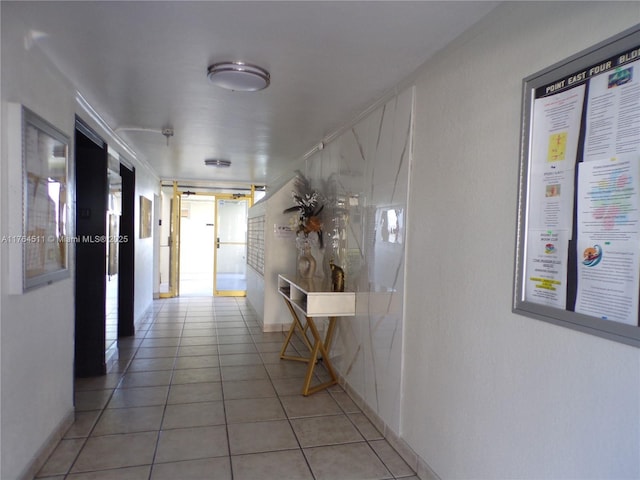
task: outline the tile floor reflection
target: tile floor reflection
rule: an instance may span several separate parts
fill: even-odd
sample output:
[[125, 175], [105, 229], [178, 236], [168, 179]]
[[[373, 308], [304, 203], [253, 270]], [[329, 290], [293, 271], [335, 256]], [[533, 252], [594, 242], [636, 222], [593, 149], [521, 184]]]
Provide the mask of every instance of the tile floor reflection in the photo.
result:
[[[136, 336], [118, 341], [118, 351], [106, 376], [76, 380], [76, 420], [35, 478], [42, 480], [214, 480], [272, 480], [294, 479], [337, 480], [418, 478], [339, 385], [304, 398], [300, 393], [307, 365], [278, 359], [284, 336], [280, 333], [263, 333], [252, 310], [243, 298], [188, 297], [155, 301], [149, 319], [138, 328]], [[301, 350], [306, 347], [299, 341], [292, 346]]]

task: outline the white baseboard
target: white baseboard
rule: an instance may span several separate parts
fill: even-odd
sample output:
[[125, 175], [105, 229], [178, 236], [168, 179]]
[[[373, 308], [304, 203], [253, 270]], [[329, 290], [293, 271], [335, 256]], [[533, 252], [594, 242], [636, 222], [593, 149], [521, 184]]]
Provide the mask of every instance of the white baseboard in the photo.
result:
[[392, 430], [372, 408], [368, 405], [360, 394], [353, 389], [341, 375], [339, 375], [339, 383], [348, 395], [377, 429], [381, 432], [384, 437], [421, 480], [442, 480], [430, 467], [397, 433]]
[[274, 324], [262, 325], [263, 332], [267, 333], [278, 332], [286, 332], [288, 331], [290, 327], [290, 323], [286, 323], [288, 324]]
[[21, 480], [32, 480], [44, 465], [51, 454], [55, 449], [73, 423], [75, 418], [75, 411], [72, 406], [63, 419], [50, 435], [18, 478]]

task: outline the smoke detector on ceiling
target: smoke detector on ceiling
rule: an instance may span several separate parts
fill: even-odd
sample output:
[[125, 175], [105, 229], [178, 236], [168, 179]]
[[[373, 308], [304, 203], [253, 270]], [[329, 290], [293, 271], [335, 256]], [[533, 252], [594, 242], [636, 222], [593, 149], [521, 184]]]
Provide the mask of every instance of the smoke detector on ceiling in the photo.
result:
[[231, 161], [223, 159], [205, 159], [204, 163], [208, 166], [219, 167], [228, 167], [231, 165]]

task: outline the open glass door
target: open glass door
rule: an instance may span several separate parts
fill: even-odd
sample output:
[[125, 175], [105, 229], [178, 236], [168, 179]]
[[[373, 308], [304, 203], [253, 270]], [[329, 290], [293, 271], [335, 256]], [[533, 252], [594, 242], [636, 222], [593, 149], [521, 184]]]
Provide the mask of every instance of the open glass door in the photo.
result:
[[181, 193], [180, 243], [179, 286], [180, 296], [212, 296], [214, 291], [215, 220], [215, 196], [205, 193], [188, 192]]
[[247, 217], [249, 205], [251, 199], [251, 195], [228, 195], [220, 196], [216, 195], [216, 234], [215, 257], [214, 288], [215, 296], [246, 296], [246, 280], [247, 224]]

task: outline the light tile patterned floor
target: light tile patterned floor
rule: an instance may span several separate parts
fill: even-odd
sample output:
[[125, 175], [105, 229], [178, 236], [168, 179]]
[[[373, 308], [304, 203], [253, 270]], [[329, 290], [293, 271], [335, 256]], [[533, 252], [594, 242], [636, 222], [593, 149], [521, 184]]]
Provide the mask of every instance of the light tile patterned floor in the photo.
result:
[[[285, 337], [280, 333], [263, 333], [245, 298], [183, 297], [155, 301], [152, 315], [138, 330], [135, 337], [118, 341], [118, 353], [107, 376], [76, 380], [76, 420], [36, 477], [42, 480], [276, 480], [293, 479], [338, 480], [418, 478], [339, 386], [305, 397], [300, 394], [306, 367], [303, 363], [281, 360], [278, 353]], [[294, 342], [294, 348], [304, 349], [302, 342]]]

